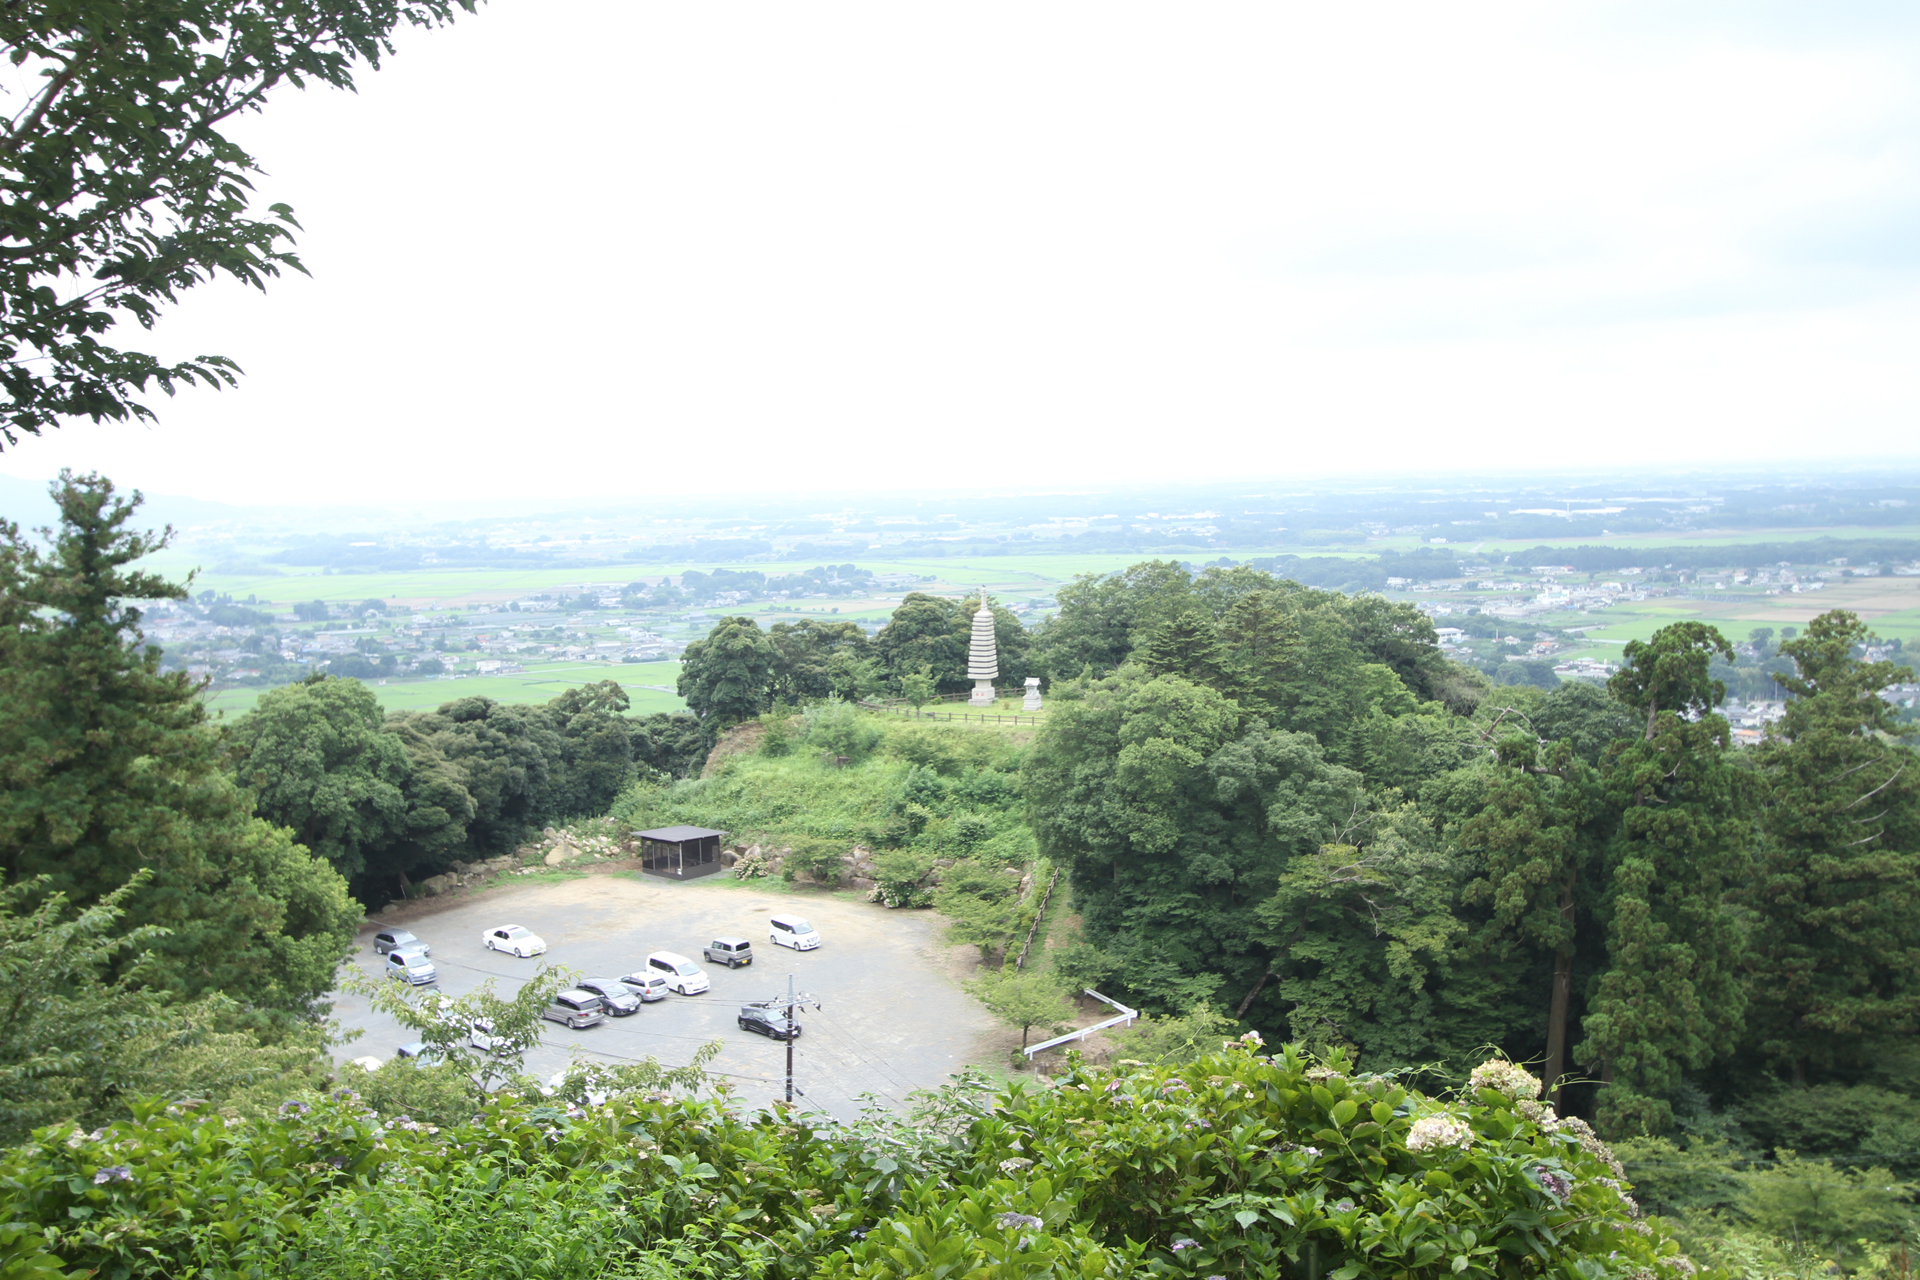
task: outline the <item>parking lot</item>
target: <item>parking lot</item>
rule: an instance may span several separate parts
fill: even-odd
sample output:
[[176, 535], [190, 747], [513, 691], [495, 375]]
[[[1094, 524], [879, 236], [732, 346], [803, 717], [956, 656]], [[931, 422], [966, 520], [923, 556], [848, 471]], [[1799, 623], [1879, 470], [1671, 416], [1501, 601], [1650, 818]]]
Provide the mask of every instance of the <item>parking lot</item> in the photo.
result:
[[[896, 911], [822, 894], [794, 895], [733, 882], [664, 883], [630, 876], [598, 874], [557, 883], [499, 885], [475, 895], [410, 903], [361, 929], [356, 957], [364, 972], [380, 971], [371, 941], [376, 928], [406, 927], [431, 945], [440, 991], [463, 995], [492, 977], [500, 994], [510, 993], [544, 961], [584, 976], [617, 978], [642, 968], [648, 952], [670, 949], [690, 958], [709, 975], [710, 992], [643, 1005], [641, 1012], [578, 1031], [544, 1022], [542, 1046], [525, 1057], [527, 1071], [543, 1079], [565, 1066], [570, 1052], [681, 1065], [705, 1041], [720, 1040], [725, 1048], [709, 1069], [727, 1075], [741, 1101], [753, 1107], [783, 1095], [784, 1044], [736, 1027], [737, 1008], [745, 1002], [785, 997], [788, 974], [823, 1007], [799, 1012], [803, 1032], [796, 1044], [796, 1078], [808, 1102], [846, 1120], [856, 1115], [863, 1092], [900, 1106], [911, 1091], [940, 1085], [964, 1064], [1000, 1057], [1004, 1032], [952, 979], [964, 955], [940, 941], [939, 918], [926, 911]], [[341, 1024], [364, 1034], [335, 1052], [340, 1060], [369, 1055], [387, 1060], [410, 1035], [355, 994], [336, 994], [333, 1012]], [[523, 960], [482, 947], [483, 931], [506, 924], [524, 925], [550, 945], [545, 957]], [[819, 949], [800, 953], [768, 944], [768, 916], [779, 913], [804, 915], [822, 935]], [[700, 948], [719, 935], [751, 940], [756, 962], [737, 971], [704, 963]]]

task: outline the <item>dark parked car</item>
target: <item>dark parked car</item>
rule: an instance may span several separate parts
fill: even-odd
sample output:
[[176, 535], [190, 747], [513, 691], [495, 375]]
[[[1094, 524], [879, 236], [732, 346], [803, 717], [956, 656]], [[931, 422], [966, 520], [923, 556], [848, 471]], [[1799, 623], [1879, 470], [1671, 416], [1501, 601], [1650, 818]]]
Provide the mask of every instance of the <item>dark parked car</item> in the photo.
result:
[[616, 1017], [627, 1016], [638, 1012], [641, 1004], [641, 998], [621, 982], [610, 978], [589, 978], [577, 983], [578, 989], [590, 992], [600, 996], [608, 1012]]
[[541, 1016], [575, 1029], [583, 1029], [607, 1020], [604, 1003], [598, 995], [589, 991], [575, 988], [558, 993], [542, 1011]]
[[709, 963], [726, 965], [730, 969], [752, 964], [753, 959], [750, 942], [739, 938], [723, 937], [715, 939], [703, 949], [703, 956]]
[[396, 950], [404, 950], [422, 955], [431, 955], [431, 948], [411, 932], [396, 929], [378, 932], [374, 935], [373, 948], [375, 954], [384, 955]]
[[[738, 1024], [741, 1029], [755, 1031], [776, 1039], [787, 1039], [789, 1028], [784, 1009], [772, 1009], [754, 1005], [741, 1007], [738, 1018]], [[791, 1024], [791, 1035], [797, 1039], [802, 1031], [801, 1024], [796, 1021]]]

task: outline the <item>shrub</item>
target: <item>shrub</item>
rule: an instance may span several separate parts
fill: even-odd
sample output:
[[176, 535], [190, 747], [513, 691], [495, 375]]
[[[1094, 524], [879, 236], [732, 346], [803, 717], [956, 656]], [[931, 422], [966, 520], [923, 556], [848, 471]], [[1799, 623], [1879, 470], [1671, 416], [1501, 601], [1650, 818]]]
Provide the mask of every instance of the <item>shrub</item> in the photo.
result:
[[829, 887], [837, 886], [845, 870], [844, 851], [840, 846], [821, 841], [800, 841], [784, 855], [782, 873], [784, 879], [792, 881], [798, 873], [803, 873], [820, 883]]
[[350, 1094], [246, 1124], [195, 1109], [139, 1104], [133, 1121], [96, 1135], [57, 1125], [0, 1157], [0, 1256], [12, 1276], [51, 1267], [93, 1271], [105, 1280], [154, 1275], [397, 1276], [706, 1276], [872, 1280], [904, 1276], [1093, 1277], [1321, 1276], [1334, 1280], [1685, 1280], [1694, 1270], [1659, 1224], [1639, 1220], [1599, 1145], [1530, 1101], [1485, 1088], [1444, 1102], [1290, 1049], [1269, 1059], [1251, 1037], [1185, 1066], [1106, 1072], [1076, 1061], [1047, 1089], [1011, 1084], [989, 1096], [975, 1077], [926, 1097], [908, 1118], [874, 1115], [821, 1132], [784, 1109], [744, 1118], [716, 1100], [625, 1096], [606, 1104], [494, 1096], [468, 1122], [441, 1128], [372, 1113]]
[[768, 877], [772, 872], [772, 860], [766, 852], [756, 848], [737, 858], [731, 870], [732, 876], [737, 879], [746, 880]]
[[906, 849], [892, 849], [880, 853], [873, 861], [874, 886], [868, 895], [868, 900], [881, 903], [890, 908], [931, 906], [932, 891], [926, 884], [933, 870], [935, 859], [930, 852]]
[[835, 696], [807, 708], [804, 714], [804, 739], [808, 745], [827, 754], [857, 762], [865, 759], [881, 740], [882, 731], [871, 716]]

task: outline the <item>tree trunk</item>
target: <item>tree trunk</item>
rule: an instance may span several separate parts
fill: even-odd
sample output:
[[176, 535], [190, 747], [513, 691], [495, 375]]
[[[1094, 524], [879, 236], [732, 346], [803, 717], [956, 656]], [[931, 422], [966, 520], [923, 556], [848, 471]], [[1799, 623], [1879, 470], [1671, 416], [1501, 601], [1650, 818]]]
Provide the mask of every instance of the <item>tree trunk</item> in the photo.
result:
[[1239, 1018], [1244, 1017], [1248, 1009], [1263, 989], [1267, 982], [1274, 974], [1270, 966], [1236, 1008], [1234, 1017]]
[[1566, 939], [1556, 951], [1550, 1001], [1544, 1085], [1548, 1101], [1557, 1111], [1560, 1105], [1561, 1079], [1565, 1073], [1567, 1032], [1574, 947], [1572, 928], [1574, 912], [1574, 884], [1570, 878], [1561, 888], [1560, 913], [1568, 928]]

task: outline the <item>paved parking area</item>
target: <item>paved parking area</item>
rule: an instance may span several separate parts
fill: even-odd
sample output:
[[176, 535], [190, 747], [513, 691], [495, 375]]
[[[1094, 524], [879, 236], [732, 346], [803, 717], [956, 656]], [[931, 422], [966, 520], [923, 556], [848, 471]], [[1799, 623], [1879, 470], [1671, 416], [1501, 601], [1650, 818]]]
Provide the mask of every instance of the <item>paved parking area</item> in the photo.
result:
[[[564, 1066], [570, 1052], [685, 1064], [700, 1044], [717, 1038], [725, 1047], [710, 1069], [728, 1074], [741, 1102], [755, 1107], [783, 1095], [784, 1044], [736, 1027], [739, 1004], [785, 996], [788, 973], [823, 1006], [798, 1015], [804, 1029], [796, 1045], [796, 1078], [808, 1102], [846, 1120], [856, 1115], [863, 1092], [899, 1107], [913, 1090], [938, 1086], [963, 1065], [1000, 1058], [1005, 1033], [952, 979], [960, 954], [940, 940], [939, 920], [929, 911], [898, 911], [824, 895], [794, 895], [734, 882], [663, 883], [625, 875], [597, 874], [558, 883], [501, 884], [473, 896], [422, 901], [361, 930], [356, 962], [370, 974], [378, 971], [370, 936], [390, 924], [409, 929], [431, 944], [441, 991], [461, 996], [493, 978], [500, 993], [513, 992], [541, 963], [484, 950], [480, 938], [487, 928], [520, 923], [548, 941], [546, 961], [588, 976], [618, 977], [641, 968], [649, 951], [670, 950], [689, 956], [710, 975], [710, 992], [643, 1005], [641, 1012], [581, 1031], [544, 1023], [544, 1043], [525, 1058], [526, 1069], [543, 1079]], [[364, 1033], [335, 1053], [341, 1061], [366, 1054], [386, 1059], [410, 1036], [357, 995], [336, 994], [333, 1013], [342, 1025]], [[820, 949], [802, 954], [769, 945], [767, 917], [778, 912], [804, 915], [823, 936]], [[754, 943], [755, 964], [733, 971], [704, 963], [699, 951], [713, 937], [731, 935]]]

